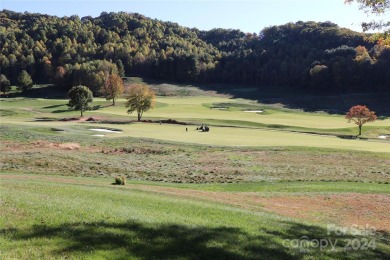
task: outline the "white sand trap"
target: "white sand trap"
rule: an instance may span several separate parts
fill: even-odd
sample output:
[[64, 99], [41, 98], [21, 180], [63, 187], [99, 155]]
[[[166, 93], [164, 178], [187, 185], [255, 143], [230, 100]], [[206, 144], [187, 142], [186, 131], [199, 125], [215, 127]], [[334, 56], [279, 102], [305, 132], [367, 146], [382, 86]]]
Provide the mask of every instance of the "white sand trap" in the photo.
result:
[[109, 133], [123, 133], [120, 131], [111, 130], [107, 129], [101, 129], [97, 128], [99, 129], [89, 129], [92, 131], [104, 132]]
[[220, 110], [225, 110], [228, 108], [226, 107], [214, 107], [211, 109]]
[[104, 137], [106, 135], [101, 134], [97, 134], [95, 135], [91, 135], [93, 136], [100, 137]]
[[263, 111], [261, 110], [248, 110], [243, 112], [252, 113], [263, 113]]
[[377, 137], [380, 139], [387, 139], [388, 136], [386, 135], [381, 135]]

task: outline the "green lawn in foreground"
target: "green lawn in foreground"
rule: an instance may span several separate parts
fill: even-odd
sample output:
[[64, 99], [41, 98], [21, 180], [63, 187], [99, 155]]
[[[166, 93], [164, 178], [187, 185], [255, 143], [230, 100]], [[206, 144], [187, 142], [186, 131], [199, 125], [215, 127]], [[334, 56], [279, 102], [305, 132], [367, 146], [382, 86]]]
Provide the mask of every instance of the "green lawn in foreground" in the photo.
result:
[[[0, 224], [2, 228], [0, 239], [0, 252], [2, 259], [21, 258], [37, 259], [58, 258], [129, 258], [134, 259], [157, 258], [170, 259], [174, 258], [193, 259], [197, 258], [206, 259], [306, 259], [320, 258], [381, 259], [390, 254], [387, 235], [359, 236], [348, 235], [344, 236], [328, 235], [325, 226], [296, 221], [261, 211], [246, 210], [227, 205], [170, 195], [166, 195], [119, 186], [101, 186], [101, 179], [96, 184], [94, 179], [88, 178], [89, 184], [76, 184], [81, 178], [65, 178], [69, 181], [73, 180], [75, 184], [46, 181], [35, 181], [19, 179], [1, 179]], [[306, 246], [304, 251], [286, 245], [286, 240], [300, 239], [304, 236], [313, 239], [327, 238], [338, 242], [333, 252], [330, 246], [322, 249]], [[346, 239], [363, 239], [376, 240], [376, 249], [345, 251]]]

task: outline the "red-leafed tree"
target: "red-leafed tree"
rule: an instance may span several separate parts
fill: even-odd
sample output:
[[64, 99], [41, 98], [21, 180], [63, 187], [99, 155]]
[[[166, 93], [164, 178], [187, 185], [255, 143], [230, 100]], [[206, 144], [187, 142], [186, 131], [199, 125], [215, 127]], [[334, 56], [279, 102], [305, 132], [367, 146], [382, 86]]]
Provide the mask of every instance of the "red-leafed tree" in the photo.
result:
[[359, 128], [359, 135], [361, 135], [362, 126], [366, 123], [375, 121], [377, 118], [374, 111], [369, 110], [366, 106], [358, 105], [357, 105], [350, 108], [345, 117], [348, 119], [348, 122], [354, 122]]

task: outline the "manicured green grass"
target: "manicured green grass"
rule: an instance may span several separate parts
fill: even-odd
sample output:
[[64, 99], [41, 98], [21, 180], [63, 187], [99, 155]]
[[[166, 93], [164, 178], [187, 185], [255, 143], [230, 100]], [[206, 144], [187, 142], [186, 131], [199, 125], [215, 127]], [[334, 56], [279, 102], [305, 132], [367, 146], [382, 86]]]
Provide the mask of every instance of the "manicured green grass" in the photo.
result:
[[[158, 97], [158, 103], [156, 108], [145, 113], [144, 118], [157, 120], [166, 119], [172, 119], [197, 124], [205, 124], [240, 127], [261, 128], [268, 128], [278, 130], [305, 132], [324, 134], [347, 135], [356, 135], [357, 127], [348, 123], [343, 116], [320, 113], [310, 113], [282, 108], [274, 105], [262, 105], [252, 101], [241, 99], [233, 99], [217, 96], [187, 96], [185, 97]], [[52, 118], [79, 117], [79, 112], [69, 111], [66, 105], [67, 101], [58, 99], [26, 98], [3, 98], [1, 108], [2, 122], [13, 122], [23, 123], [35, 118]], [[95, 98], [93, 104], [94, 110], [86, 113], [86, 116], [98, 116], [114, 120], [126, 120], [135, 119], [135, 115], [127, 115], [123, 99], [118, 101], [115, 107], [103, 99]], [[390, 119], [382, 119], [363, 127], [363, 136], [377, 139], [378, 135], [387, 133], [390, 129]], [[264, 113], [247, 113], [245, 110], [262, 109]], [[226, 106], [226, 110], [211, 109], [214, 106]], [[153, 133], [152, 138], [160, 139], [159, 133]], [[241, 145], [237, 141], [232, 145]], [[214, 144], [222, 144], [221, 140]]]
[[[219, 97], [211, 97], [200, 96], [196, 97], [158, 97], [158, 101], [169, 105], [145, 113], [145, 117], [164, 118], [169, 118], [181, 120], [192, 119], [200, 122], [204, 119], [223, 120], [235, 120], [267, 124], [293, 126], [309, 128], [329, 129], [340, 128], [346, 128], [353, 126], [347, 123], [343, 116], [337, 115], [332, 115], [317, 113], [310, 113], [293, 110], [279, 109], [272, 106], [263, 106], [266, 113], [250, 113], [246, 112], [248, 105], [252, 105], [256, 102], [239, 99], [230, 99]], [[221, 110], [209, 108], [210, 104], [217, 103], [225, 103], [223, 102], [242, 104], [233, 110]], [[120, 102], [117, 107], [110, 107], [101, 111], [102, 113], [119, 114], [123, 114], [123, 107]], [[390, 119], [376, 121], [373, 126], [390, 126]]]
[[[161, 125], [157, 124], [143, 123], [138, 123], [119, 125], [101, 124], [81, 123], [85, 130], [89, 128], [116, 128], [121, 129], [124, 133], [117, 134], [107, 133], [105, 138], [130, 136], [132, 137], [158, 139], [161, 140], [179, 142], [201, 144], [232, 146], [284, 146], [330, 148], [348, 150], [355, 150], [377, 152], [390, 152], [390, 144], [379, 140], [369, 141], [356, 139], [352, 140], [343, 139], [331, 136], [283, 131], [268, 129], [257, 129], [230, 127], [211, 127], [211, 132], [205, 133], [197, 131], [195, 126], [186, 126], [166, 124]], [[22, 121], [16, 117], [10, 118], [2, 119], [3, 124], [11, 124], [18, 127], [29, 126], [38, 126], [44, 128], [67, 128], [71, 132], [80, 129], [80, 123], [70, 122], [60, 122], [52, 121], [46, 122]], [[97, 133], [92, 131], [84, 131], [84, 135], [92, 135]], [[185, 131], [188, 127], [188, 132]]]
[[[0, 241], [0, 252], [2, 259], [22, 258], [37, 259], [60, 258], [131, 258], [138, 259], [151, 258], [170, 259], [174, 258], [193, 259], [256, 259], [260, 258], [277, 259], [350, 258], [381, 259], [390, 253], [390, 248], [387, 242], [388, 234], [363, 236], [327, 234], [326, 226], [319, 224], [315, 225], [302, 221], [296, 221], [259, 210], [248, 210], [222, 204], [171, 195], [165, 195], [119, 186], [101, 186], [101, 179], [97, 183], [89, 177], [89, 183], [80, 182], [80, 178], [65, 178], [75, 183], [61, 183], [61, 177], [57, 177], [60, 182], [44, 181], [36, 181], [25, 179], [1, 179], [0, 223], [2, 227]], [[329, 246], [321, 250], [317, 247], [307, 245], [303, 248], [293, 248], [288, 241], [304, 237], [311, 239], [330, 239], [338, 242], [334, 251]], [[376, 240], [376, 249], [345, 251], [346, 239], [363, 239]]]
[[[273, 106], [259, 105], [252, 101], [240, 99], [230, 99], [222, 97], [190, 96], [188, 97], [158, 97], [157, 101], [161, 104], [155, 109], [145, 113], [145, 118], [168, 118], [182, 120], [197, 120], [201, 122], [203, 120], [227, 120], [257, 123], [265, 125], [278, 125], [302, 127], [304, 128], [325, 129], [348, 128], [354, 126], [346, 122], [343, 116], [337, 115], [330, 115], [323, 113], [310, 113], [293, 110], [281, 109]], [[17, 109], [27, 111], [32, 111], [37, 113], [54, 113], [54, 116], [72, 115], [78, 116], [77, 112], [68, 111], [67, 100], [43, 99], [33, 99], [16, 98], [12, 99], [2, 99], [2, 110]], [[110, 106], [109, 102], [99, 98], [95, 98], [93, 104], [98, 110], [86, 114], [86, 116], [98, 114], [118, 116], [127, 116], [126, 109], [124, 106], [125, 100], [119, 99], [116, 107]], [[232, 109], [224, 110], [210, 109], [212, 103], [220, 104], [225, 102], [238, 105]], [[376, 126], [390, 126], [390, 119], [383, 120], [379, 120], [369, 125]], [[244, 112], [248, 109], [251, 110], [257, 106], [264, 107], [264, 113], [250, 113]]]
[[[239, 146], [289, 146], [308, 147], [329, 148], [351, 150], [356, 150], [376, 152], [390, 152], [390, 145], [387, 143], [382, 143], [378, 141], [350, 140], [341, 139], [336, 137], [315, 135], [277, 131], [273, 130], [252, 129], [240, 128], [218, 127], [212, 127], [210, 132], [206, 133], [196, 131], [195, 127], [189, 127], [189, 132], [185, 131], [185, 126], [136, 123], [119, 127], [124, 131], [122, 135], [136, 137], [157, 139], [169, 141], [216, 145]], [[110, 127], [107, 125], [100, 125], [103, 127]]]
[[[211, 127], [210, 132], [204, 133], [196, 130], [196, 126], [187, 126], [167, 124], [134, 123], [124, 125], [113, 125], [119, 129], [123, 132], [119, 134], [107, 133], [106, 138], [127, 136], [141, 138], [146, 138], [185, 143], [231, 146], [250, 146], [305, 147], [329, 148], [333, 149], [366, 151], [377, 152], [390, 152], [390, 144], [379, 140], [371, 140], [369, 141], [357, 139], [348, 140], [332, 136], [284, 131], [280, 131], [269, 129], [254, 129], [231, 127]], [[55, 127], [67, 127], [69, 130], [74, 123], [45, 122], [38, 125], [50, 128]], [[84, 129], [93, 128], [111, 128], [114, 126], [109, 124], [93, 124], [83, 123]], [[90, 131], [89, 135], [96, 134], [96, 132]], [[36, 123], [29, 123], [29, 125], [37, 125]], [[188, 128], [188, 133], [185, 129]]]

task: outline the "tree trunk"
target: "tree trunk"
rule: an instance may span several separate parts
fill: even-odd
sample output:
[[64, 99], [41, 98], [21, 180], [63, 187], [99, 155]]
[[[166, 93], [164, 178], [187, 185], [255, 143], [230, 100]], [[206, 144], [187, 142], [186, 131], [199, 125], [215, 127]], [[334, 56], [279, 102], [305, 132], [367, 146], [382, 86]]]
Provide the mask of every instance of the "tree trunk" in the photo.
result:
[[141, 115], [142, 114], [138, 113], [138, 122], [142, 121], [141, 120]]
[[113, 97], [113, 106], [115, 106], [115, 99]]
[[362, 129], [362, 125], [359, 125], [359, 137], [361, 135]]
[[81, 117], [83, 117], [83, 109], [80, 109], [81, 113]]

